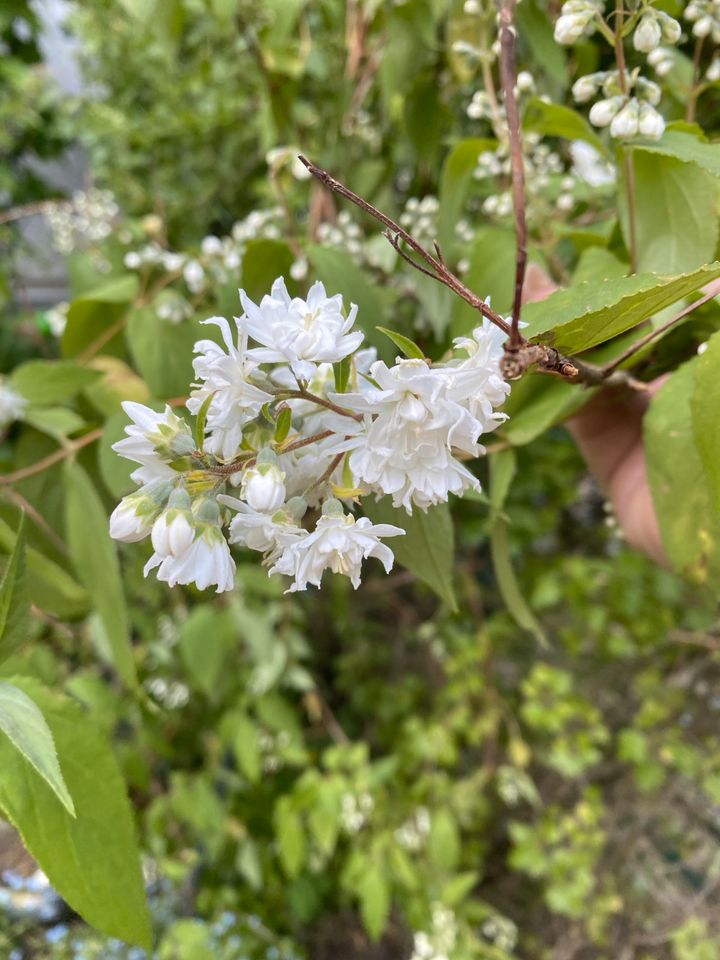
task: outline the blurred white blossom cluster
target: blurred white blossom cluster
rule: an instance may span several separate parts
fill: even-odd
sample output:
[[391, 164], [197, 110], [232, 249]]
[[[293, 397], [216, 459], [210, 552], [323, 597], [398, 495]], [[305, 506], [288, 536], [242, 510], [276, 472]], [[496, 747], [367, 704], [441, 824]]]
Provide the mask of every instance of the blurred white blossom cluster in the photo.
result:
[[110, 517], [111, 536], [131, 543], [150, 537], [154, 551], [145, 568], [170, 585], [195, 583], [201, 590], [214, 585], [218, 592], [232, 589], [235, 569], [230, 544], [260, 552], [270, 574], [290, 577], [289, 592], [320, 585], [325, 569], [347, 576], [357, 588], [363, 560], [375, 556], [389, 572], [395, 557], [384, 540], [404, 534], [403, 528], [356, 515], [350, 509], [363, 495], [386, 496], [410, 515], [480, 485], [461, 459], [483, 454], [480, 438], [506, 418], [498, 409], [511, 389], [499, 373], [505, 335], [486, 321], [468, 337], [456, 339], [451, 355], [441, 363], [399, 357], [390, 367], [362, 345], [363, 333], [355, 328], [356, 306], [345, 312], [341, 295], [328, 296], [322, 283], [314, 283], [305, 299], [290, 296], [281, 277], [258, 305], [241, 290], [242, 314], [232, 327], [224, 317], [205, 321], [219, 335], [195, 343], [195, 381], [186, 405], [190, 418], [177, 415], [169, 406], [160, 412], [131, 401], [123, 405], [132, 422], [114, 450], [138, 465], [131, 477], [140, 489], [123, 499]]
[[[661, 91], [658, 85], [642, 76], [639, 68], [629, 71], [620, 62], [616, 70], [596, 72], [579, 77], [573, 86], [573, 96], [577, 103], [588, 103], [601, 93], [601, 98], [594, 103], [589, 112], [590, 123], [598, 127], [609, 127], [610, 134], [614, 139], [625, 140], [641, 137], [651, 140], [658, 140], [664, 132], [665, 122], [657, 107], [661, 98]], [[682, 31], [680, 23], [667, 13], [646, 3], [631, 14], [626, 22], [627, 29], [631, 30], [633, 47], [638, 53], [648, 54], [648, 62], [661, 77], [672, 69], [673, 61], [672, 54], [660, 44], [674, 45], [681, 39]], [[555, 24], [554, 37], [559, 44], [572, 45], [599, 29], [610, 45], [615, 45], [612, 23], [604, 20], [605, 0], [566, 0]]]
[[421, 198], [413, 197], [408, 198], [399, 219], [400, 224], [410, 233], [417, 242], [424, 246], [431, 245], [438, 232], [438, 217], [440, 206], [438, 198], [433, 195], [427, 195]]
[[458, 927], [454, 911], [440, 904], [434, 904], [432, 908], [432, 926], [429, 932], [422, 931], [415, 933], [413, 941], [413, 951], [410, 960], [449, 960], [456, 946], [458, 935]]
[[60, 254], [67, 255], [86, 246], [96, 244], [106, 239], [111, 233], [119, 213], [119, 207], [111, 191], [92, 188], [86, 191], [75, 191], [70, 201], [49, 205], [44, 210], [44, 216], [50, 228], [53, 246]]
[[352, 218], [348, 210], [343, 210], [338, 213], [335, 223], [325, 222], [320, 223], [317, 230], [317, 241], [324, 246], [345, 250], [355, 262], [359, 263], [363, 261], [363, 230]]
[[7, 427], [22, 416], [27, 405], [26, 399], [12, 387], [4, 377], [0, 377], [0, 430]]
[[683, 17], [693, 24], [692, 33], [695, 37], [702, 38], [710, 37], [715, 44], [720, 44], [720, 2], [716, 0], [690, 0], [684, 11]]

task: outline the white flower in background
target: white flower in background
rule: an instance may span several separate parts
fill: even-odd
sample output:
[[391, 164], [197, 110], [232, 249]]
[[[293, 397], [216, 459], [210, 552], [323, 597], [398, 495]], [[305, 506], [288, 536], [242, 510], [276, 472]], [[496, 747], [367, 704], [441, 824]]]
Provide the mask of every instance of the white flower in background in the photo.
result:
[[67, 325], [67, 316], [70, 305], [68, 302], [64, 301], [57, 304], [45, 313], [45, 320], [49, 329], [51, 334], [57, 338], [61, 337]]
[[196, 377], [201, 383], [192, 392], [187, 402], [187, 410], [196, 415], [207, 398], [212, 397], [208, 408], [206, 426], [210, 433], [206, 446], [207, 451], [227, 460], [235, 456], [241, 444], [243, 426], [258, 415], [264, 404], [272, 400], [272, 396], [251, 381], [251, 377], [258, 377], [258, 365], [247, 350], [247, 335], [239, 331], [237, 347], [234, 343], [228, 321], [221, 317], [214, 317], [202, 322], [216, 325], [220, 328], [227, 352], [216, 341], [204, 340], [195, 343], [196, 359], [192, 362]]
[[595, 19], [602, 11], [604, 7], [604, 0], [566, 0], [561, 9], [561, 14], [556, 22], [554, 32], [554, 39], [559, 43], [565, 45], [571, 45], [577, 42], [581, 37], [593, 34], [595, 27]]
[[219, 256], [223, 251], [223, 243], [221, 239], [214, 235], [207, 235], [201, 242], [201, 251], [205, 257]]
[[273, 514], [282, 506], [286, 498], [285, 473], [274, 462], [259, 462], [253, 467], [243, 470], [240, 494], [252, 509], [260, 513]]
[[323, 506], [323, 514], [319, 519], [314, 531], [288, 545], [268, 572], [272, 575], [277, 573], [293, 577], [294, 581], [287, 592], [293, 592], [307, 589], [308, 583], [320, 587], [323, 573], [327, 568], [350, 578], [354, 588], [359, 587], [362, 560], [369, 557], [377, 557], [389, 573], [395, 559], [390, 548], [378, 538], [404, 535], [405, 531], [398, 527], [388, 524], [374, 524], [365, 516], [357, 520], [350, 514], [344, 514], [339, 501], [328, 500]]
[[204, 289], [205, 283], [205, 272], [201, 263], [196, 260], [191, 260], [183, 267], [183, 278], [189, 289], [192, 293], [200, 293]]
[[665, 48], [657, 48], [648, 55], [648, 62], [653, 68], [659, 77], [666, 77], [671, 71], [675, 64], [675, 60], [671, 52]]
[[327, 296], [324, 285], [318, 281], [311, 287], [306, 300], [290, 298], [283, 278], [278, 278], [273, 284], [271, 292], [258, 306], [241, 290], [241, 301], [245, 312], [238, 321], [239, 327], [261, 346], [248, 351], [248, 355], [261, 363], [288, 362], [298, 378], [307, 380], [315, 371], [317, 363], [323, 362], [336, 363], [357, 350], [364, 337], [360, 331], [350, 332], [357, 313], [357, 306], [353, 304], [347, 316], [343, 315], [343, 300], [341, 295]]
[[639, 127], [639, 104], [636, 98], [631, 98], [613, 118], [610, 125], [610, 130], [611, 136], [620, 139], [630, 139], [637, 136]]
[[705, 76], [706, 80], [712, 83], [714, 83], [720, 80], [720, 58], [715, 57], [706, 71]]
[[633, 34], [633, 46], [638, 52], [649, 53], [655, 49], [660, 45], [662, 38], [662, 29], [659, 21], [653, 10], [649, 10], [641, 18]]
[[591, 145], [583, 141], [577, 140], [570, 143], [569, 150], [573, 163], [573, 173], [581, 180], [591, 186], [595, 187], [613, 184], [617, 178], [614, 166], [602, 158], [601, 154]]
[[579, 103], [584, 103], [589, 101], [597, 94], [604, 75], [603, 73], [587, 74], [575, 81], [572, 87], [572, 94], [575, 101]]
[[125, 401], [121, 406], [133, 423], [125, 428], [126, 437], [111, 446], [120, 456], [142, 465], [130, 475], [135, 483], [145, 484], [157, 479], [177, 478], [177, 474], [169, 464], [173, 461], [188, 455], [195, 449], [194, 439], [188, 425], [167, 406], [161, 414], [137, 402]]
[[22, 416], [27, 405], [27, 400], [19, 393], [10, 386], [5, 378], [0, 377], [0, 429], [3, 429]]
[[710, 36], [715, 43], [720, 43], [720, 9], [714, 0], [692, 0], [686, 7], [683, 14], [686, 19], [694, 24], [692, 32], [695, 37], [702, 38]]
[[448, 394], [456, 372], [440, 367], [431, 368], [424, 361], [400, 359], [391, 369], [381, 360], [371, 366], [371, 376], [378, 385], [361, 393], [337, 395], [336, 399], [354, 410], [366, 414], [363, 425], [349, 423], [346, 429], [350, 436], [336, 444], [335, 451], [350, 450], [349, 466], [357, 482], [379, 493], [391, 495], [395, 506], [402, 506], [411, 514], [413, 504], [425, 509], [430, 505], [447, 500], [448, 493], [460, 494], [469, 487], [477, 489], [478, 481], [451, 453], [452, 446], [475, 457], [482, 451], [477, 442], [483, 425]]

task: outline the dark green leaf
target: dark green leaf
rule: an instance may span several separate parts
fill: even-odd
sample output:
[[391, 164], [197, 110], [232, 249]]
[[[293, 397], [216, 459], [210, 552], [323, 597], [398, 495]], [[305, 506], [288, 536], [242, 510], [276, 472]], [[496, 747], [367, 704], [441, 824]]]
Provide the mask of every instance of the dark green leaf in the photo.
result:
[[439, 192], [440, 208], [438, 224], [438, 239], [441, 249], [449, 252], [455, 244], [455, 228], [460, 216], [472, 178], [479, 154], [496, 148], [498, 142], [490, 139], [470, 138], [461, 141], [455, 145], [446, 158], [442, 171]]
[[13, 550], [6, 566], [0, 586], [0, 663], [15, 651], [25, 638], [29, 609], [29, 600], [26, 579], [26, 558], [25, 553], [24, 514], [22, 514], [20, 520]]
[[407, 358], [414, 359], [424, 359], [424, 354], [418, 345], [408, 338], [397, 332], [381, 326], [375, 328], [386, 336], [404, 353]]
[[290, 408], [286, 406], [280, 410], [277, 418], [274, 437], [275, 443], [281, 443], [288, 437], [292, 422], [292, 413]]
[[185, 321], [175, 325], [164, 320], [150, 307], [133, 309], [127, 320], [127, 340], [134, 363], [154, 396], [162, 399], [187, 395], [193, 376], [192, 362], [194, 345], [200, 339], [217, 339], [217, 327], [211, 325], [201, 326], [195, 321]]

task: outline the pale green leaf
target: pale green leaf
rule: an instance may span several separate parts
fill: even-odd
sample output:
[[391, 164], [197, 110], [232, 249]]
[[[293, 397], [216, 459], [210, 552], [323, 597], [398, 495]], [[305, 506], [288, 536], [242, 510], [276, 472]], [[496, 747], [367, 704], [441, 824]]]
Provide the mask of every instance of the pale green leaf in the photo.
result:
[[288, 797], [281, 797], [275, 808], [275, 829], [278, 846], [278, 851], [281, 863], [287, 875], [292, 878], [298, 874], [305, 862], [306, 856], [306, 841], [305, 832], [299, 814], [293, 809]]
[[377, 326], [377, 330], [389, 338], [402, 352], [407, 358], [414, 359], [424, 359], [424, 353], [416, 343], [407, 337], [397, 332], [381, 326]]
[[169, 323], [161, 318], [152, 307], [143, 307], [132, 310], [127, 319], [127, 340], [134, 363], [154, 396], [160, 398], [169, 398], [186, 395], [193, 377], [192, 361], [194, 344], [201, 339], [217, 339], [217, 328], [213, 325], [200, 326], [197, 321], [191, 320], [176, 324]]
[[75, 816], [74, 805], [62, 775], [52, 734], [40, 710], [29, 696], [13, 684], [0, 681], [0, 731], [6, 735], [16, 748], [35, 769], [51, 788], [70, 815]]
[[119, 563], [115, 546], [109, 535], [107, 514], [93, 483], [79, 464], [69, 461], [64, 466], [66, 499], [65, 510], [67, 540], [74, 566], [81, 581], [92, 598], [94, 606], [104, 626], [112, 653], [114, 665], [122, 679], [131, 687], [136, 687], [137, 683], [133, 654], [130, 642], [128, 621]]
[[97, 371], [68, 361], [52, 360], [31, 360], [15, 368], [9, 379], [11, 386], [20, 393], [31, 405], [44, 406], [62, 403], [71, 399], [95, 381], [101, 374]]
[[371, 862], [360, 878], [357, 889], [363, 923], [368, 933], [373, 940], [378, 940], [383, 932], [390, 911], [391, 903], [390, 892], [387, 880], [379, 865]]
[[433, 866], [445, 871], [451, 871], [457, 866], [460, 856], [461, 843], [458, 828], [454, 816], [449, 810], [442, 808], [433, 812], [430, 831], [427, 841], [427, 849], [429, 858]]
[[363, 503], [363, 510], [374, 523], [390, 523], [406, 530], [405, 536], [392, 538], [391, 546], [397, 563], [405, 567], [432, 588], [451, 610], [458, 609], [453, 586], [454, 548], [454, 538], [451, 514], [448, 503], [430, 507], [426, 513], [416, 507], [410, 517], [403, 508], [394, 508], [389, 498], [384, 498], [377, 502], [371, 502], [367, 498]]
[[548, 103], [536, 98], [529, 101], [525, 109], [522, 121], [523, 129], [527, 132], [536, 132], [547, 136], [560, 137], [570, 140], [581, 140], [590, 144], [601, 154], [607, 153], [604, 143], [583, 116], [574, 110], [561, 104]]
[[472, 178], [479, 154], [496, 148], [498, 142], [490, 139], [470, 138], [461, 141], [455, 145], [448, 155], [443, 165], [441, 176], [439, 192], [440, 207], [438, 223], [438, 241], [443, 251], [450, 251], [455, 243], [455, 228], [460, 216]]
[[103, 733], [77, 703], [46, 690], [31, 678], [13, 677], [11, 682], [33, 700], [42, 713], [53, 736], [64, 778], [75, 806], [76, 818], [71, 817], [50, 788], [9, 742], [0, 740], [0, 806], [20, 833], [29, 852], [34, 856], [56, 890], [87, 922], [108, 934], [150, 950], [150, 927], [132, 815], [121, 774]]
[[695, 163], [716, 176], [720, 176], [720, 145], [707, 143], [689, 133], [678, 130], [668, 129], [660, 140], [655, 143], [645, 143], [632, 149], [652, 153], [656, 153], [672, 157], [680, 161]]
[[706, 351], [696, 360], [694, 382], [691, 397], [692, 428], [696, 447], [704, 468], [705, 476], [712, 498], [712, 508], [714, 513], [720, 513], [720, 417], [718, 413], [720, 409], [720, 334], [716, 333], [708, 342]]
[[515, 446], [521, 446], [534, 440], [552, 426], [566, 419], [587, 402], [594, 391], [578, 389], [577, 385], [546, 375], [531, 373], [512, 383], [512, 391], [502, 408], [510, 417], [501, 427], [502, 437]]
[[260, 778], [262, 767], [262, 755], [258, 728], [245, 714], [239, 714], [233, 718], [234, 735], [233, 740], [234, 751], [240, 769], [251, 783], [257, 783]]
[[232, 612], [229, 608], [216, 608], [210, 605], [196, 606], [181, 627], [178, 644], [179, 654], [194, 688], [199, 689], [212, 701], [217, 701], [225, 690], [227, 675], [227, 666], [238, 641], [239, 630]]
[[720, 276], [720, 262], [714, 262], [686, 274], [670, 277], [641, 274], [608, 281], [586, 282], [555, 292], [543, 301], [529, 304], [524, 308], [523, 317], [530, 324], [524, 332], [527, 337], [549, 344], [566, 353], [578, 353], [604, 342], [636, 326], [659, 311], [697, 290], [710, 281]]

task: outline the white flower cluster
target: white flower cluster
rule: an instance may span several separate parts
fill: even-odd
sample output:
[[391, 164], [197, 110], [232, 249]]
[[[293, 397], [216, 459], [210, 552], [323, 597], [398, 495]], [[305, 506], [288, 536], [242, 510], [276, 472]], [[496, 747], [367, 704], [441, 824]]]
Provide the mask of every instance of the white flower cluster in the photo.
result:
[[433, 195], [428, 195], [422, 198], [410, 197], [406, 202], [405, 207], [399, 218], [400, 224], [408, 230], [415, 240], [422, 245], [429, 245], [437, 235], [437, 225], [439, 210], [439, 200]]
[[361, 227], [354, 221], [347, 210], [343, 210], [338, 213], [335, 223], [324, 222], [319, 225], [317, 231], [317, 241], [324, 246], [345, 250], [355, 262], [360, 263], [363, 259], [363, 248], [362, 244], [363, 234]]
[[595, 102], [589, 112], [590, 123], [598, 127], [609, 126], [611, 137], [624, 140], [639, 136], [654, 140], [661, 138], [665, 128], [665, 120], [655, 108], [661, 97], [660, 87], [654, 82], [643, 77], [636, 71], [625, 74], [625, 88], [627, 92], [623, 92], [618, 71], [614, 70], [587, 75], [580, 78], [574, 83], [572, 90], [575, 102], [584, 103], [591, 101], [601, 89], [603, 98]]
[[458, 931], [456, 918], [453, 911], [438, 903], [432, 906], [432, 927], [429, 933], [421, 931], [414, 934], [412, 960], [448, 960], [456, 946]]
[[51, 230], [53, 247], [60, 253], [67, 255], [79, 248], [99, 243], [110, 235], [119, 212], [119, 208], [111, 191], [94, 189], [84, 191], [77, 191], [73, 194], [70, 202], [48, 206], [45, 211], [45, 218]]
[[389, 572], [395, 558], [383, 539], [404, 534], [402, 528], [355, 517], [347, 508], [362, 495], [391, 496], [394, 506], [425, 509], [480, 485], [458, 456], [475, 457], [484, 452], [479, 439], [505, 419], [497, 409], [510, 391], [499, 372], [504, 334], [486, 322], [469, 337], [456, 339], [452, 356], [443, 363], [398, 358], [392, 366], [376, 359], [374, 350], [361, 349], [363, 334], [354, 328], [357, 307], [345, 313], [341, 296], [328, 297], [322, 283], [314, 283], [305, 299], [291, 298], [281, 278], [258, 305], [241, 290], [242, 315], [236, 319], [237, 337], [224, 317], [204, 321], [218, 328], [221, 340], [203, 339], [195, 345], [195, 384], [186, 407], [196, 418], [195, 431], [168, 407], [160, 413], [134, 402], [123, 405], [132, 422], [114, 450], [139, 465], [131, 476], [141, 489], [123, 499], [110, 517], [111, 536], [130, 543], [150, 536], [154, 552], [145, 568], [170, 584], [216, 585], [218, 592], [231, 589], [235, 567], [229, 544], [260, 552], [270, 573], [291, 577], [290, 592], [320, 584], [325, 569], [346, 575], [357, 588], [363, 559], [375, 556]]
[[595, 31], [602, 16], [605, 5], [604, 0], [566, 0], [561, 9], [561, 13], [555, 25], [554, 36], [556, 42], [566, 45], [573, 45], [581, 39], [592, 35]]
[[711, 37], [714, 43], [720, 44], [720, 0], [690, 0], [686, 7], [683, 15], [685, 19], [693, 24], [692, 31], [694, 36], [700, 38]]

